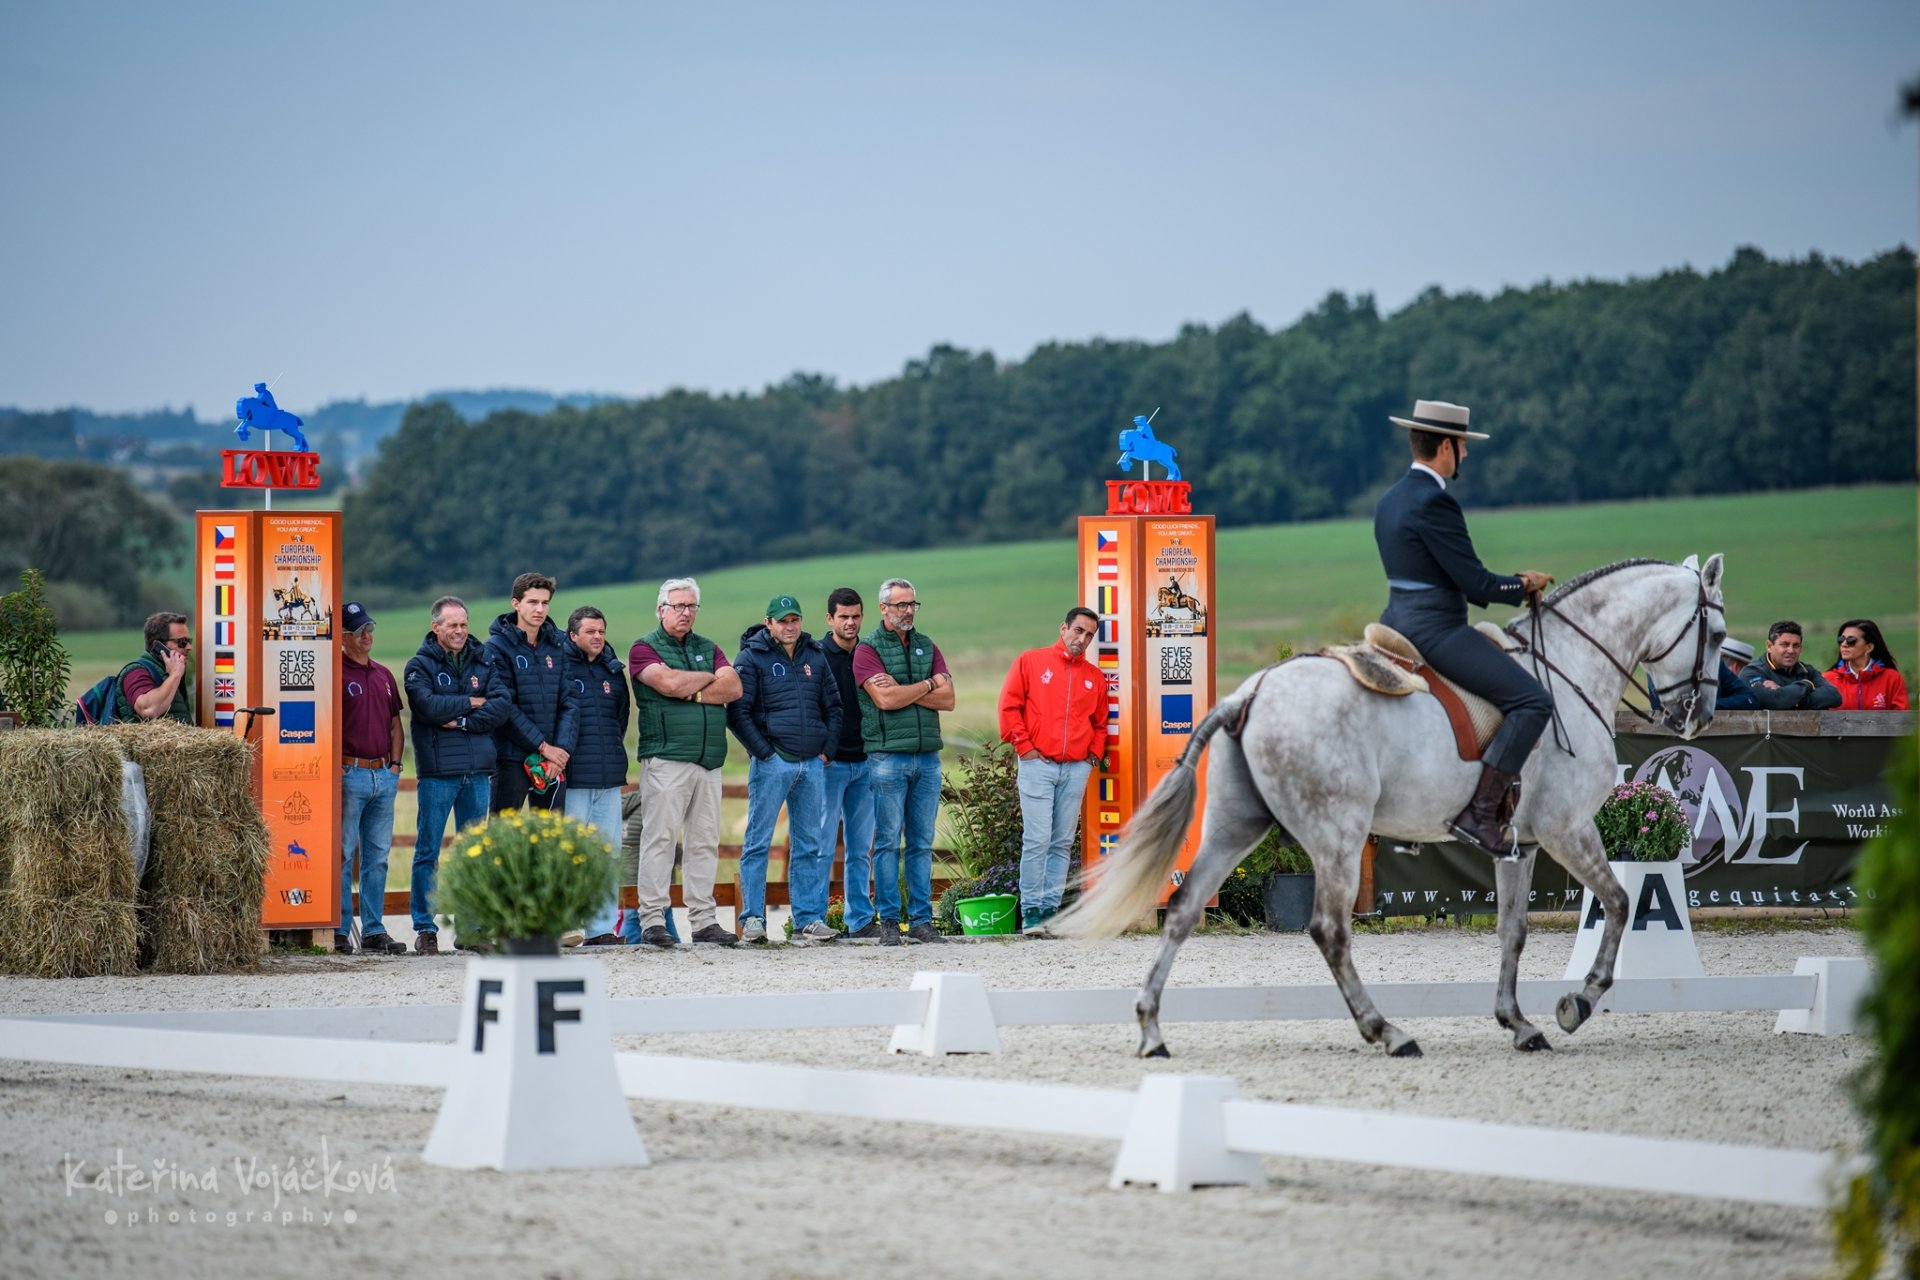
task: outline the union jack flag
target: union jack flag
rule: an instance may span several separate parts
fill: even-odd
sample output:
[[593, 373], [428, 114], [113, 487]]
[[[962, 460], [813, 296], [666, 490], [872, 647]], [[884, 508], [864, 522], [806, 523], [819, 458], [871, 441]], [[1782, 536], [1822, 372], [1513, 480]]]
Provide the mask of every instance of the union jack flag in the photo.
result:
[[214, 680], [213, 695], [216, 699], [232, 699], [236, 697], [236, 681], [230, 677], [219, 677]]

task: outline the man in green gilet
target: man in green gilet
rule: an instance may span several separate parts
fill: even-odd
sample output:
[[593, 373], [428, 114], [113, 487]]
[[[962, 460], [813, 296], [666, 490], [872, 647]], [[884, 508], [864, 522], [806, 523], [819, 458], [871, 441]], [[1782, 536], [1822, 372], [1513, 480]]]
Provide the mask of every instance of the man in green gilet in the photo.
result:
[[914, 626], [921, 606], [913, 583], [893, 577], [879, 587], [882, 624], [863, 637], [853, 659], [864, 744], [868, 757], [875, 818], [874, 891], [880, 943], [900, 945], [900, 863], [904, 856], [907, 883], [909, 939], [923, 944], [945, 941], [931, 923], [931, 858], [941, 785], [939, 712], [952, 710], [956, 704], [952, 678], [937, 646]]
[[714, 889], [717, 876], [722, 764], [727, 750], [726, 705], [741, 697], [742, 683], [718, 645], [692, 629], [699, 606], [699, 588], [692, 578], [673, 578], [662, 584], [657, 597], [658, 628], [632, 645], [628, 666], [639, 730], [638, 755], [641, 761], [642, 830], [637, 885], [643, 943], [664, 947], [674, 945], [664, 920], [668, 911], [676, 832], [683, 847], [683, 883], [694, 944], [734, 946], [735, 934], [717, 923]]
[[169, 718], [185, 724], [195, 724], [189, 657], [193, 643], [184, 614], [162, 611], [147, 618], [142, 636], [147, 652], [123, 669], [116, 687], [115, 718], [121, 722], [146, 721]]

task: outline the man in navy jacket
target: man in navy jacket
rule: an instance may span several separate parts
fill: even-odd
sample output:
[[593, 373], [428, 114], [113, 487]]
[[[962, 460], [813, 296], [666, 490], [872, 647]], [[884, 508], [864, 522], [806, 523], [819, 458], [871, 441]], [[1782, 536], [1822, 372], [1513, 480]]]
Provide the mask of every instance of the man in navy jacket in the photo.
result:
[[1506, 822], [1519, 800], [1519, 773], [1552, 714], [1552, 700], [1540, 683], [1468, 625], [1467, 605], [1518, 604], [1553, 581], [1535, 570], [1500, 576], [1487, 570], [1476, 554], [1460, 506], [1446, 490], [1467, 456], [1466, 440], [1490, 437], [1468, 429], [1469, 409], [1445, 402], [1417, 401], [1413, 419], [1390, 419], [1408, 429], [1414, 460], [1408, 473], [1382, 496], [1375, 511], [1375, 536], [1391, 592], [1381, 621], [1406, 636], [1433, 668], [1453, 682], [1493, 702], [1506, 716], [1483, 755], [1482, 772], [1472, 799], [1449, 826], [1456, 837], [1504, 861], [1520, 856]]
[[[605, 615], [593, 606], [581, 606], [569, 615], [563, 647], [564, 705], [560, 719], [560, 746], [570, 758], [563, 806], [567, 816], [592, 826], [615, 853], [621, 849], [623, 829], [621, 794], [627, 779], [628, 756], [624, 740], [632, 715], [624, 665], [607, 645]], [[586, 946], [621, 945], [622, 939], [616, 931], [619, 894], [615, 894], [586, 926]]]
[[728, 727], [749, 753], [748, 816], [740, 863], [742, 939], [751, 942], [764, 942], [767, 863], [774, 826], [783, 803], [788, 811], [789, 847], [788, 870], [795, 941], [835, 941], [841, 934], [825, 922], [832, 851], [822, 849], [821, 814], [824, 762], [840, 735], [843, 711], [838, 686], [821, 645], [803, 630], [801, 608], [795, 597], [780, 594], [768, 602], [765, 625], [756, 624], [744, 633], [734, 661], [743, 695], [727, 706]]
[[483, 647], [470, 643], [468, 613], [460, 598], [445, 595], [431, 606], [432, 627], [404, 671], [404, 684], [411, 713], [418, 784], [418, 808], [410, 903], [417, 953], [438, 954], [437, 926], [430, 908], [441, 845], [449, 812], [460, 830], [486, 818], [496, 756], [492, 731], [506, 719], [511, 705], [500, 671], [490, 663]]
[[568, 753], [559, 745], [565, 639], [547, 616], [556, 584], [552, 578], [532, 572], [519, 574], [511, 586], [512, 609], [494, 619], [486, 645], [490, 661], [501, 670], [511, 701], [507, 718], [495, 731], [497, 761], [490, 799], [490, 810], [495, 813], [518, 809], [525, 803], [544, 809], [554, 808], [564, 782], [533, 792], [525, 762], [528, 756], [537, 754], [554, 775], [563, 774], [568, 767]]

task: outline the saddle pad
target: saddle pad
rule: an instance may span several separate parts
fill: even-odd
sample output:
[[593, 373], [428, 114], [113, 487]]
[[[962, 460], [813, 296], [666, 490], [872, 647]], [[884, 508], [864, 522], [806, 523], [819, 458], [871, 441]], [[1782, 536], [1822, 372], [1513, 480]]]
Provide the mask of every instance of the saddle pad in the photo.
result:
[[1380, 647], [1365, 642], [1329, 646], [1318, 651], [1315, 656], [1332, 658], [1344, 664], [1354, 679], [1370, 691], [1388, 696], [1399, 697], [1429, 690], [1428, 681], [1414, 669], [1418, 663], [1405, 663], [1397, 661]]
[[[1415, 646], [1396, 630], [1379, 623], [1369, 623], [1365, 629], [1365, 643], [1373, 646], [1401, 662], [1412, 663], [1446, 710], [1455, 735], [1457, 749], [1462, 760], [1476, 761], [1504, 718], [1503, 713], [1486, 699], [1461, 688], [1427, 665]], [[1478, 629], [1484, 637], [1504, 650], [1510, 647], [1505, 633], [1490, 623], [1482, 623]]]

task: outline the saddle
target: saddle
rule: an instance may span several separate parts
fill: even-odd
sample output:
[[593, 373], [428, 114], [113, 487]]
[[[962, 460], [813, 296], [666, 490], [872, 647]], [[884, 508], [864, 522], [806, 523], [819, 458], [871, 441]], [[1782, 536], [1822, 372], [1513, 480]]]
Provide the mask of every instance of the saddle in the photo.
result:
[[[1457, 686], [1427, 665], [1416, 647], [1399, 632], [1378, 622], [1366, 625], [1363, 642], [1330, 646], [1314, 655], [1339, 660], [1362, 687], [1385, 696], [1402, 697], [1421, 692], [1431, 693], [1446, 711], [1460, 759], [1475, 762], [1505, 717], [1491, 702]], [[1482, 622], [1475, 629], [1503, 652], [1517, 647], [1506, 633], [1492, 623]]]

